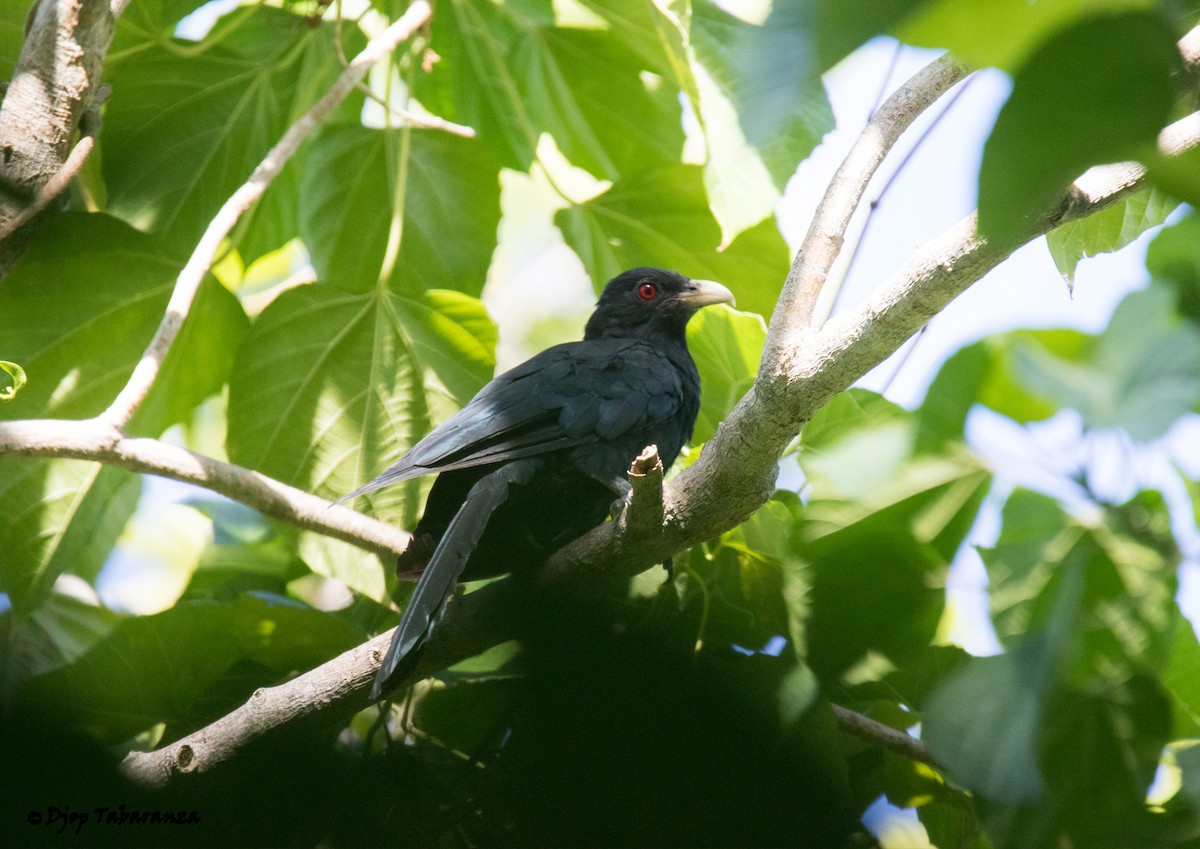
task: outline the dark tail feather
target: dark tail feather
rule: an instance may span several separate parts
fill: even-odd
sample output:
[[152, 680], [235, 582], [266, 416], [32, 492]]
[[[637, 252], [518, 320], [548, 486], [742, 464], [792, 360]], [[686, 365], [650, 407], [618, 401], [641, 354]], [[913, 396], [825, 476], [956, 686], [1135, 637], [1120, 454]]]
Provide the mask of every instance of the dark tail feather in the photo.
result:
[[470, 556], [482, 535], [492, 514], [507, 497], [510, 484], [527, 482], [532, 476], [536, 464], [531, 461], [517, 461], [495, 470], [475, 483], [435, 549], [409, 601], [372, 687], [371, 699], [379, 699], [407, 657], [426, 641]]

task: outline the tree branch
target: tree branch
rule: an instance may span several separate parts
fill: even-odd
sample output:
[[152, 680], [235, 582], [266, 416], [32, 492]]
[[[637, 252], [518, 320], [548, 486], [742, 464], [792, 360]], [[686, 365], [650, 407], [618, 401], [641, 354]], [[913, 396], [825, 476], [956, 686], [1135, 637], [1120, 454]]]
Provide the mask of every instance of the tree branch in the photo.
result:
[[337, 107], [374, 64], [428, 21], [431, 13], [427, 0], [414, 0], [403, 15], [370, 41], [346, 67], [320, 100], [295, 122], [265, 156], [247, 181], [234, 192], [214, 217], [179, 275], [163, 318], [128, 382], [101, 417], [122, 430], [128, 424], [137, 408], [148, 394], [169, 351], [181, 328], [197, 292], [223, 241], [241, 216], [259, 199], [298, 148]]
[[408, 545], [409, 533], [242, 467], [219, 461], [155, 439], [128, 437], [108, 421], [98, 418], [84, 421], [44, 420], [0, 421], [0, 456], [73, 458], [101, 462], [137, 472], [157, 475], [201, 486], [252, 507], [262, 513], [306, 530], [315, 531], [370, 551], [390, 561]]
[[920, 762], [939, 769], [943, 768], [920, 740], [841, 705], [833, 704], [832, 709], [839, 726], [845, 731], [866, 741], [890, 750], [908, 759]]
[[[1030, 223], [1027, 233], [1007, 241], [988, 243], [977, 234], [974, 214], [919, 250], [858, 309], [839, 316], [817, 331], [807, 326], [820, 285], [835, 255], [841, 232], [879, 161], [919, 111], [963, 77], [964, 70], [944, 58], [920, 72], [881, 108], [838, 174], [797, 257], [769, 329], [767, 350], [754, 385], [710, 440], [695, 463], [664, 488], [662, 523], [606, 523], [558, 552], [547, 565], [541, 579], [553, 583], [633, 575], [689, 546], [735, 527], [772, 495], [779, 456], [814, 412], [888, 356], [941, 309], [1020, 246], [1062, 224], [1100, 211], [1144, 184], [1144, 169], [1126, 164], [1091, 169], [1073, 185], [1058, 205]], [[508, 578], [449, 602], [442, 621], [421, 653], [412, 681], [484, 651], [512, 637], [512, 612], [519, 603], [518, 583]], [[392, 631], [270, 692], [293, 687], [318, 709], [358, 709]], [[237, 746], [211, 746], [198, 759], [195, 745], [213, 731], [215, 724], [158, 752], [130, 754], [126, 769], [167, 781], [181, 747], [189, 746], [187, 766], [193, 771], [211, 768], [234, 751]], [[295, 708], [272, 710], [259, 696], [260, 705], [239, 707], [220, 730], [238, 745], [297, 716]], [[1166, 129], [1159, 142], [1165, 153], [1174, 153], [1200, 146], [1200, 112]], [[895, 741], [839, 710], [839, 722], [877, 743], [895, 748]]]
[[[105, 56], [113, 35], [114, 21], [107, 0], [38, 0], [32, 10], [25, 38], [12, 81], [0, 106], [0, 150], [5, 151], [0, 167], [0, 232], [6, 235], [0, 243], [0, 277], [20, 255], [32, 236], [32, 229], [21, 226], [37, 215], [25, 212], [36, 204], [47, 184], [63, 171], [77, 127], [98, 85]], [[85, 156], [90, 144], [79, 155]]]

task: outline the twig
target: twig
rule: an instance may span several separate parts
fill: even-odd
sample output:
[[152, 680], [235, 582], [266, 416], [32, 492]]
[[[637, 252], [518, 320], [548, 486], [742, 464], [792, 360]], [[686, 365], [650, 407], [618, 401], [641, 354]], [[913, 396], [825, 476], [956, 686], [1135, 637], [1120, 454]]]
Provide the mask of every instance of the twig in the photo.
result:
[[231, 195], [212, 220], [177, 279], [163, 319], [128, 382], [101, 417], [119, 428], [124, 428], [149, 392], [164, 360], [180, 330], [202, 281], [222, 243], [241, 215], [257, 201], [297, 149], [336, 108], [371, 66], [413, 33], [429, 19], [431, 11], [427, 0], [415, 0], [402, 16], [369, 42], [350, 63], [321, 98], [288, 129], [255, 169], [250, 178]]
[[155, 439], [127, 437], [103, 418], [81, 421], [49, 420], [27, 420], [0, 422], [0, 457], [9, 456], [71, 458], [98, 461], [132, 471], [157, 475], [202, 486], [304, 530], [315, 531], [356, 546], [390, 560], [407, 546], [410, 535], [392, 526], [247, 469], [219, 461]]
[[373, 91], [364, 83], [360, 81], [354, 87], [368, 99], [376, 103], [392, 115], [408, 125], [424, 129], [438, 130], [466, 138], [473, 138], [477, 135], [474, 128], [452, 122], [433, 114], [421, 114], [391, 105]]
[[839, 726], [849, 733], [866, 741], [883, 747], [911, 760], [917, 761], [939, 769], [943, 768], [921, 741], [905, 733], [838, 704], [833, 704], [832, 709]]

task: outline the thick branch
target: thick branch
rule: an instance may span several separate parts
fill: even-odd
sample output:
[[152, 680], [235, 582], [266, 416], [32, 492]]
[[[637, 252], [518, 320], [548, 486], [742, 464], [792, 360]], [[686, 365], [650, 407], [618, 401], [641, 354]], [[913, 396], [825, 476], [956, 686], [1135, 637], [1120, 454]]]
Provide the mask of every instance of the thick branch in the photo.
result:
[[900, 136], [918, 116], [969, 73], [967, 68], [946, 54], [921, 70], [891, 95], [874, 114], [834, 175], [815, 213], [803, 243], [795, 258], [772, 316], [763, 362], [773, 361], [781, 351], [797, 344], [797, 339], [808, 331], [816, 303], [829, 271], [840, 252], [847, 227], [871, 179]]
[[229, 464], [153, 439], [128, 437], [102, 418], [84, 421], [32, 420], [0, 422], [0, 456], [73, 458], [96, 461], [138, 472], [157, 475], [198, 485], [250, 506], [265, 514], [305, 530], [318, 532], [372, 552], [390, 561], [407, 546], [410, 535], [403, 531], [240, 466]]
[[44, 186], [63, 170], [78, 124], [99, 83], [104, 59], [113, 34], [114, 22], [107, 0], [40, 0], [34, 6], [17, 66], [0, 108], [0, 228], [7, 236], [0, 244], [0, 276], [14, 262], [30, 239], [31, 232], [13, 224], [41, 196]]
[[[1077, 182], [1056, 210], [1041, 217], [1027, 236], [1002, 244], [988, 244], [976, 235], [973, 215], [918, 251], [864, 306], [824, 327], [801, 357], [790, 357], [764, 380], [763, 375], [705, 447], [700, 458], [666, 487], [665, 524], [644, 536], [629, 527], [623, 535], [615, 522], [605, 524], [556, 554], [547, 566], [546, 581], [593, 580], [601, 576], [630, 576], [688, 546], [736, 526], [771, 495], [777, 458], [805, 420], [832, 397], [885, 358], [950, 301], [1024, 243], [1058, 225], [1096, 213], [1140, 186], [1143, 177], [1132, 178], [1124, 165], [1092, 169]], [[130, 754], [126, 769], [165, 782], [176, 765], [180, 748], [187, 745], [192, 770], [211, 768], [245, 742], [297, 716], [296, 699], [317, 705], [310, 710], [356, 709], [366, 703], [364, 694], [392, 635], [391, 631], [278, 689], [292, 695], [239, 708], [224, 719], [158, 752]], [[438, 629], [434, 631], [410, 680], [416, 680], [513, 638], [513, 610], [518, 609], [521, 584], [508, 578], [450, 602]], [[1200, 115], [1194, 115], [1165, 130], [1162, 145], [1175, 151], [1200, 146]], [[929, 762], [918, 749], [900, 750], [893, 739], [840, 710], [839, 722], [849, 730], [915, 759]], [[196, 743], [216, 734], [228, 742], [207, 746], [199, 757]], [[370, 649], [364, 670], [362, 649]]]
[[[1075, 183], [1057, 206], [1030, 223], [1028, 233], [1005, 242], [988, 243], [978, 236], [973, 215], [921, 249], [860, 308], [833, 321], [817, 332], [797, 325], [797, 317], [809, 309], [816, 292], [804, 293], [793, 280], [807, 277], [794, 271], [820, 268], [799, 257], [785, 294], [791, 301], [772, 318], [768, 347], [776, 359], [765, 358], [755, 384], [705, 447], [697, 462], [678, 476], [665, 491], [663, 524], [606, 523], [553, 556], [543, 575], [550, 582], [631, 575], [695, 543], [736, 526], [772, 494], [778, 457], [806, 420], [824, 404], [896, 350], [912, 334], [962, 292], [1021, 245], [1059, 225], [1098, 212], [1140, 186], [1145, 176], [1138, 166], [1119, 165], [1093, 169]], [[224, 719], [159, 752], [130, 754], [125, 769], [161, 784], [177, 769], [210, 769], [243, 744], [298, 715], [325, 709], [357, 709], [392, 633], [387, 633], [284, 686], [266, 691]], [[520, 584], [509, 578], [450, 602], [441, 623], [422, 652], [413, 680], [476, 654], [512, 637], [512, 612], [518, 605]], [[838, 721], [847, 730], [926, 763], [928, 753], [850, 711], [837, 708]], [[1164, 131], [1159, 145], [1173, 154], [1200, 145], [1200, 115], [1193, 115]], [[948, 86], [939, 74], [926, 78], [925, 86]], [[906, 125], [912, 117], [899, 113], [893, 119]], [[865, 185], [865, 178], [847, 174], [848, 181]], [[911, 96], [931, 100], [927, 92], [913, 91]], [[870, 171], [879, 163], [871, 160], [861, 166]], [[203, 742], [204, 754], [197, 758], [197, 746]]]
[[249, 178], [223, 205], [209, 225], [178, 277], [163, 319], [126, 385], [103, 415], [105, 419], [123, 429], [149, 392], [170, 349], [181, 328], [198, 290], [222, 243], [242, 214], [256, 202], [298, 148], [337, 107], [374, 64], [428, 21], [431, 11], [427, 0], [414, 0], [402, 16], [369, 42], [342, 72], [327, 92], [303, 115], [294, 123], [268, 153]]

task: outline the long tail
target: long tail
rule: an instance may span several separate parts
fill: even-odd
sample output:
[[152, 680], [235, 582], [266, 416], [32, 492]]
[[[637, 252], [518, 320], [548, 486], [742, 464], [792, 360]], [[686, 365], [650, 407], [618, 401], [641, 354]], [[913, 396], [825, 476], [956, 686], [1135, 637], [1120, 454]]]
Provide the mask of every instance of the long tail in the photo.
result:
[[411, 597], [373, 684], [370, 698], [378, 700], [387, 689], [405, 659], [426, 642], [474, 549], [482, 536], [492, 514], [507, 499], [510, 485], [528, 482], [534, 475], [538, 463], [535, 459], [511, 462], [488, 474], [475, 483], [436, 547]]

